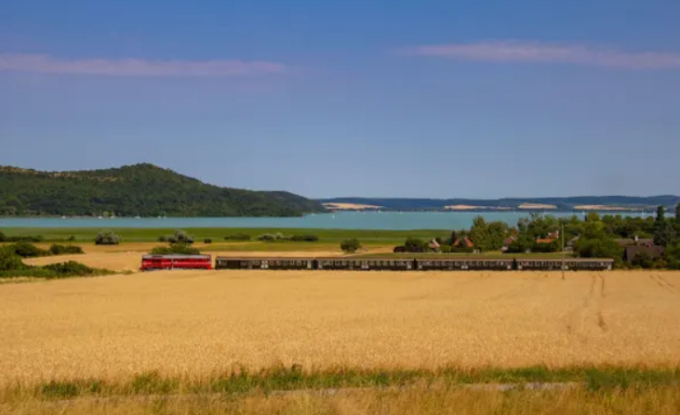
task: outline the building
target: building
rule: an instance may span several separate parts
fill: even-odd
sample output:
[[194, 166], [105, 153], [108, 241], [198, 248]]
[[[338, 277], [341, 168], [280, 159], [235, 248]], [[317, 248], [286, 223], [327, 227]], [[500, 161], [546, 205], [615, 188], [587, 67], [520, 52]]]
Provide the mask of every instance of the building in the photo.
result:
[[664, 247], [660, 246], [650, 245], [628, 245], [630, 246], [625, 246], [623, 260], [629, 264], [633, 262], [638, 255], [641, 255], [653, 261], [658, 259], [662, 257], [664, 253]]
[[653, 239], [641, 239], [636, 236], [633, 238], [626, 238], [616, 239], [616, 241], [621, 247], [636, 246], [643, 246], [650, 247], [654, 246]]

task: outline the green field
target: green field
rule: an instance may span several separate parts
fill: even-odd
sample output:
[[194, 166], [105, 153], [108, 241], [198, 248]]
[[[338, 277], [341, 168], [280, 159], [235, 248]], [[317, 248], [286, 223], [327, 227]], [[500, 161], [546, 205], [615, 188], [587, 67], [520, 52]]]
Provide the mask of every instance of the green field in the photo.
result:
[[[403, 243], [407, 237], [414, 237], [428, 240], [436, 237], [447, 238], [451, 232], [447, 230], [411, 230], [407, 231], [377, 230], [314, 229], [247, 228], [183, 228], [199, 242], [207, 238], [212, 239], [213, 243], [226, 242], [223, 237], [240, 233], [249, 234], [254, 242], [257, 236], [266, 233], [281, 233], [285, 235], [296, 235], [311, 234], [319, 237], [319, 242], [313, 243], [299, 243], [304, 246], [327, 243], [339, 244], [343, 240], [353, 238], [359, 239], [363, 244], [396, 245]], [[84, 242], [93, 241], [98, 232], [105, 228], [4, 228], [0, 229], [7, 236], [41, 235], [48, 241], [61, 241], [73, 236], [77, 242]], [[172, 234], [176, 228], [112, 228], [114, 232], [123, 237], [123, 242], [154, 242], [162, 235]], [[287, 245], [292, 243], [286, 242], [266, 245]]]

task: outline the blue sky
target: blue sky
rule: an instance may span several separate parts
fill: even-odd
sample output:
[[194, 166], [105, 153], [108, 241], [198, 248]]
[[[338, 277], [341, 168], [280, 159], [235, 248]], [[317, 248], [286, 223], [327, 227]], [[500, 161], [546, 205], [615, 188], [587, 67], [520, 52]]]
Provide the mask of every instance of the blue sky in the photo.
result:
[[0, 2], [0, 164], [51, 170], [92, 169], [148, 161], [215, 184], [240, 188], [289, 190], [309, 197], [362, 196], [483, 198], [607, 194], [680, 194], [677, 172], [680, 145], [680, 1], [599, 0], [421, 1], [329, 0], [132, 1], [6, 0]]

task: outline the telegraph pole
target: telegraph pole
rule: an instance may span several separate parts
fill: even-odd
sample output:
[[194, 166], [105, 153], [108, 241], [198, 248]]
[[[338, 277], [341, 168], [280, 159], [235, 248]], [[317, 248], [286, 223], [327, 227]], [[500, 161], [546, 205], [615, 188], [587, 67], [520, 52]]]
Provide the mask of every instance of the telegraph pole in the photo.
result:
[[562, 247], [562, 262], [561, 266], [562, 272], [562, 278], [564, 281], [565, 277], [565, 244], [564, 227], [564, 223], [563, 225], [562, 223], [560, 233], [561, 231]]

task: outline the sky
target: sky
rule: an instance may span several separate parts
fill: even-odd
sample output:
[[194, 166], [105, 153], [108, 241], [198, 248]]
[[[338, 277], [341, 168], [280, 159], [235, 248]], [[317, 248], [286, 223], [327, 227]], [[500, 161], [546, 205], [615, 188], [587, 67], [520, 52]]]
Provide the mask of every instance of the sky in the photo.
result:
[[194, 0], [190, 1], [156, 0], [0, 0], [0, 164], [45, 170], [94, 169], [149, 162], [216, 185], [261, 190], [285, 190], [313, 198], [350, 196], [383, 197], [482, 198], [593, 195], [635, 195], [680, 194], [677, 170], [680, 153], [680, 2], [676, 0], [488, 0], [382, 0]]

